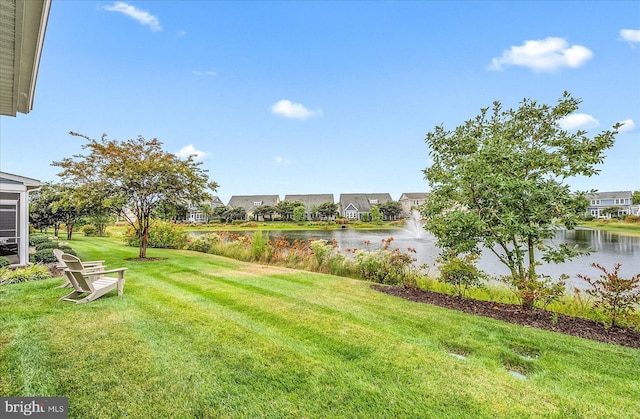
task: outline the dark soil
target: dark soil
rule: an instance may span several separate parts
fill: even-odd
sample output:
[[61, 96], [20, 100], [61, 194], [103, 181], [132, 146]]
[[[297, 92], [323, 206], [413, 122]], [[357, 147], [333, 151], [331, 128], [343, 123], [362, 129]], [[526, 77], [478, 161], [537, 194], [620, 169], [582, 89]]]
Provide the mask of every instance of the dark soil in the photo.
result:
[[578, 337], [640, 349], [640, 331], [633, 328], [626, 328], [614, 327], [606, 329], [604, 324], [593, 320], [569, 316], [540, 309], [528, 310], [516, 305], [470, 299], [416, 288], [397, 287], [374, 285], [373, 289], [411, 301], [430, 304], [471, 314], [489, 317], [507, 322], [556, 332]]

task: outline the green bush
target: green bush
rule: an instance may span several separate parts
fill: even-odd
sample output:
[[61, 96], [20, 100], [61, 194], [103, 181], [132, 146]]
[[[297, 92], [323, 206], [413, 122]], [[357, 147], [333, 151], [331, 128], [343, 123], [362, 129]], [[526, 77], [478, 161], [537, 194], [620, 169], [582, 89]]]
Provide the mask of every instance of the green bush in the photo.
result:
[[49, 240], [48, 236], [43, 234], [34, 234], [29, 236], [29, 242], [31, 246], [35, 246], [41, 243], [48, 242]]
[[2, 256], [0, 256], [0, 268], [4, 268], [10, 265], [11, 265], [11, 261], [6, 257]]
[[261, 231], [256, 231], [253, 235], [250, 242], [252, 259], [256, 261], [265, 260], [269, 259], [268, 255], [269, 251], [269, 239], [268, 235], [263, 235]]
[[42, 242], [35, 245], [35, 250], [37, 251], [45, 249], [52, 249], [59, 248], [59, 242], [56, 240], [49, 240], [51, 241]]
[[77, 255], [77, 254], [71, 247], [65, 246], [61, 246], [60, 249], [61, 250], [65, 253], [73, 255]]
[[[148, 242], [148, 247], [155, 248], [167, 248], [182, 249], [186, 248], [188, 235], [183, 225], [159, 220], [155, 220], [150, 223]], [[140, 244], [140, 239], [137, 233], [133, 228], [129, 226], [123, 236], [125, 241], [129, 246], [138, 247]]]
[[483, 282], [486, 276], [475, 264], [480, 255], [470, 253], [460, 257], [450, 252], [437, 261], [440, 263], [439, 269], [440, 273], [440, 281], [448, 284], [452, 286], [456, 295], [461, 296], [467, 296], [469, 290], [473, 288], [479, 288], [483, 286]]
[[53, 253], [53, 249], [44, 249], [37, 251], [34, 255], [34, 261], [37, 263], [41, 263], [45, 264], [49, 263], [53, 263], [57, 262], [57, 259]]
[[213, 253], [214, 246], [222, 243], [222, 240], [218, 234], [212, 233], [206, 233], [208, 234], [203, 234], [189, 241], [188, 242], [186, 247], [187, 249], [204, 253]]
[[241, 225], [245, 223], [245, 221], [243, 220], [233, 220], [232, 223], [232, 225]]
[[8, 284], [39, 280], [50, 278], [51, 276], [49, 269], [45, 266], [38, 264], [26, 267], [22, 267], [14, 269], [0, 268], [0, 285], [4, 285]]
[[80, 232], [89, 237], [98, 235], [98, 230], [96, 226], [92, 224], [87, 224], [82, 227], [81, 226]]

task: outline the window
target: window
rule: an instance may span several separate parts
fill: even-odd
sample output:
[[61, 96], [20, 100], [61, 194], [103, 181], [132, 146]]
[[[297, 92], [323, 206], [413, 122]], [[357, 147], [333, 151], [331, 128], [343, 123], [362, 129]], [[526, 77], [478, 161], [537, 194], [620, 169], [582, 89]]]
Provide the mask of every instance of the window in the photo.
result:
[[369, 199], [369, 203], [372, 204], [378, 204], [378, 200], [376, 199]]
[[420, 201], [418, 199], [414, 199], [416, 200], [413, 200], [413, 205], [417, 206], [420, 205]]
[[615, 199], [614, 204], [617, 205], [624, 205], [626, 200], [627, 199]]
[[256, 201], [252, 204], [257, 207], [257, 206], [261, 206], [262, 205], [262, 201]]
[[591, 205], [600, 205], [600, 200], [598, 199], [592, 199], [591, 201]]

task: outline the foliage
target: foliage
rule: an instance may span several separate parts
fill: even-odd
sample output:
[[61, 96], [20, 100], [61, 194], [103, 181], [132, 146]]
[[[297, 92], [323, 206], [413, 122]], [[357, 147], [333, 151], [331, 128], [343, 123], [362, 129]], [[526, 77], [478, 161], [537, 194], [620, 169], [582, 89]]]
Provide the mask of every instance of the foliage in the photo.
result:
[[98, 235], [98, 229], [95, 225], [91, 224], [87, 224], [80, 228], [81, 233], [88, 237], [94, 236]]
[[0, 268], [0, 285], [2, 285], [47, 279], [51, 277], [49, 269], [43, 265], [37, 264], [24, 267], [19, 267], [14, 269], [4, 268]]
[[584, 193], [571, 193], [568, 186], [563, 183], [566, 178], [579, 175], [590, 176], [598, 172], [595, 166], [603, 162], [605, 150], [613, 146], [615, 135], [620, 124], [592, 138], [587, 137], [585, 131], [567, 132], [560, 127], [561, 120], [577, 110], [580, 101], [565, 92], [555, 106], [541, 105], [525, 98], [518, 109], [504, 110], [499, 102], [495, 102], [491, 112], [485, 107], [479, 115], [450, 132], [440, 125], [425, 136], [433, 163], [423, 172], [431, 187], [431, 192], [425, 204], [426, 229], [435, 234], [439, 248], [453, 251], [457, 254], [478, 253], [482, 247], [493, 252], [510, 271], [510, 284], [520, 288], [523, 304], [532, 307], [544, 279], [536, 274], [536, 267], [539, 263], [537, 252], [541, 252], [541, 259], [556, 262], [566, 261], [585, 251], [567, 246], [548, 246], [544, 240], [553, 237], [557, 225], [570, 229], [575, 227], [587, 204]]
[[34, 261], [37, 263], [41, 263], [45, 264], [49, 263], [53, 263], [57, 262], [57, 259], [53, 253], [53, 249], [41, 249], [43, 250], [36, 251], [34, 255], [33, 256]]
[[474, 253], [470, 253], [460, 256], [450, 252], [446, 256], [439, 259], [440, 280], [452, 286], [457, 296], [468, 296], [468, 291], [472, 288], [477, 288], [482, 287], [487, 275], [478, 269], [476, 265], [479, 255]]
[[408, 254], [402, 252], [398, 249], [390, 249], [390, 245], [393, 238], [383, 239], [383, 248], [374, 251], [360, 250], [356, 250], [354, 257], [357, 271], [362, 278], [376, 283], [397, 285], [406, 283], [408, 277], [411, 283], [415, 282], [411, 279], [416, 275], [416, 270], [413, 263], [416, 260]]
[[186, 249], [204, 253], [214, 253], [213, 248], [223, 242], [221, 238], [218, 234], [212, 233], [208, 233], [200, 235], [193, 239], [188, 241]]
[[537, 306], [541, 305], [543, 309], [547, 309], [548, 305], [562, 298], [566, 291], [566, 281], [569, 277], [564, 274], [560, 276], [559, 280], [555, 281], [548, 275], [537, 275], [531, 279], [527, 272], [523, 277], [515, 276], [506, 276], [500, 277], [497, 279], [510, 287], [520, 302], [525, 308], [532, 309]]
[[29, 242], [31, 246], [35, 246], [41, 243], [48, 242], [50, 241], [48, 237], [49, 236], [38, 234], [33, 234], [29, 236]]
[[605, 208], [601, 210], [601, 214], [606, 216], [615, 217], [619, 217], [624, 214], [623, 211], [624, 211], [622, 207], [616, 206], [611, 206]]
[[632, 197], [632, 204], [635, 205], [640, 205], [640, 190], [637, 190], [633, 192]]
[[268, 259], [269, 255], [268, 255], [270, 247], [269, 244], [269, 238], [267, 235], [263, 235], [261, 231], [257, 231], [252, 235], [250, 244], [251, 248], [251, 256], [254, 261], [259, 261], [264, 259]]
[[584, 275], [578, 275], [578, 277], [586, 281], [591, 287], [586, 292], [595, 298], [594, 307], [601, 307], [611, 319], [610, 326], [615, 326], [617, 321], [634, 313], [637, 309], [637, 305], [640, 304], [640, 274], [635, 275], [628, 279], [619, 277], [619, 270], [622, 264], [616, 264], [612, 272], [607, 271], [607, 269], [599, 264], [593, 263], [591, 266], [598, 269], [603, 272], [598, 279], [592, 279]]
[[[188, 234], [185, 229], [184, 225], [156, 219], [150, 222], [148, 233], [148, 247], [155, 248], [166, 248], [181, 249], [186, 247]], [[123, 236], [126, 243], [130, 246], [138, 247], [140, 242], [140, 231], [128, 226]]]
[[627, 223], [640, 223], [640, 216], [630, 215], [629, 215], [624, 218], [624, 222]]
[[306, 212], [305, 207], [301, 206], [298, 206], [294, 208], [293, 217], [293, 221], [298, 222], [302, 222], [306, 221]]
[[11, 265], [11, 261], [6, 257], [4, 256], [0, 256], [0, 268], [4, 268], [10, 265]]
[[59, 248], [59, 242], [56, 240], [52, 240], [40, 243], [38, 243], [35, 247], [36, 252], [37, 251], [45, 249], [54, 249]]
[[401, 204], [397, 201], [388, 201], [379, 205], [378, 207], [380, 211], [383, 215], [385, 219], [390, 220], [396, 219], [402, 212], [402, 208]]
[[280, 215], [283, 220], [288, 221], [293, 220], [294, 211], [296, 207], [300, 207], [304, 208], [304, 204], [299, 201], [281, 201], [276, 204], [275, 208]]
[[71, 135], [85, 139], [87, 143], [82, 146], [83, 150], [89, 150], [87, 155], [80, 154], [52, 164], [62, 168], [61, 177], [85, 189], [100, 192], [104, 205], [125, 218], [139, 239], [139, 258], [145, 258], [149, 239], [149, 230], [153, 212], [161, 205], [201, 202], [211, 198], [208, 190], [216, 190], [217, 186], [216, 182], [209, 182], [207, 174], [191, 156], [183, 160], [173, 154], [163, 151], [161, 142], [156, 139], [147, 140], [141, 136], [126, 141], [108, 140], [105, 133], [99, 141], [71, 131]]
[[379, 207], [377, 206], [372, 206], [370, 210], [370, 218], [372, 222], [377, 223], [381, 223], [382, 221], [382, 213]]
[[317, 206], [316, 213], [323, 219], [330, 219], [336, 216], [338, 209], [338, 204], [333, 202], [326, 202]]

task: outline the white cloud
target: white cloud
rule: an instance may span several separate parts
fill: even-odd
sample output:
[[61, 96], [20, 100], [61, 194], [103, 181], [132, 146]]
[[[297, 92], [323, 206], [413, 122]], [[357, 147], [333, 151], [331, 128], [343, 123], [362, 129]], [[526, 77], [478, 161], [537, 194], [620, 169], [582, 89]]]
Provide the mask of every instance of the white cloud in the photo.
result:
[[640, 42], [640, 29], [637, 30], [633, 29], [624, 29], [620, 31], [620, 37], [624, 40], [631, 43], [635, 43]]
[[587, 114], [578, 113], [574, 114], [571, 114], [559, 121], [560, 127], [566, 130], [591, 129], [600, 126], [598, 119], [597, 121], [593, 116]]
[[122, 13], [136, 20], [141, 24], [149, 26], [152, 31], [161, 31], [162, 28], [157, 17], [152, 15], [146, 11], [137, 8], [133, 6], [123, 2], [119, 2], [119, 1], [110, 6], [104, 6], [103, 8], [108, 11], [117, 12]]
[[636, 126], [635, 122], [631, 119], [630, 118], [619, 122], [625, 124], [617, 130], [620, 132], [629, 132], [633, 131], [636, 127]]
[[204, 72], [196, 70], [194, 70], [193, 69], [192, 74], [199, 76], [215, 76], [217, 75], [216, 72], [212, 71], [204, 71]]
[[289, 160], [284, 158], [280, 156], [276, 156], [275, 158], [275, 162], [278, 164], [289, 164], [290, 162]]
[[291, 101], [287, 100], [280, 100], [271, 106], [271, 110], [273, 114], [280, 115], [288, 118], [303, 119], [303, 120], [313, 116], [322, 116], [322, 110], [311, 111], [301, 104], [292, 103]]
[[191, 144], [183, 147], [176, 155], [180, 158], [187, 158], [192, 155], [194, 156], [194, 161], [198, 162], [203, 160], [209, 157], [209, 153], [195, 149], [195, 147]]
[[502, 71], [504, 66], [510, 65], [527, 67], [535, 71], [553, 71], [563, 67], [577, 68], [582, 65], [593, 56], [592, 52], [584, 46], [577, 45], [569, 46], [567, 41], [563, 38], [551, 37], [541, 40], [529, 40], [520, 46], [513, 46], [508, 50], [503, 51], [502, 56], [497, 58], [493, 58], [492, 63], [488, 67], [489, 70]]

